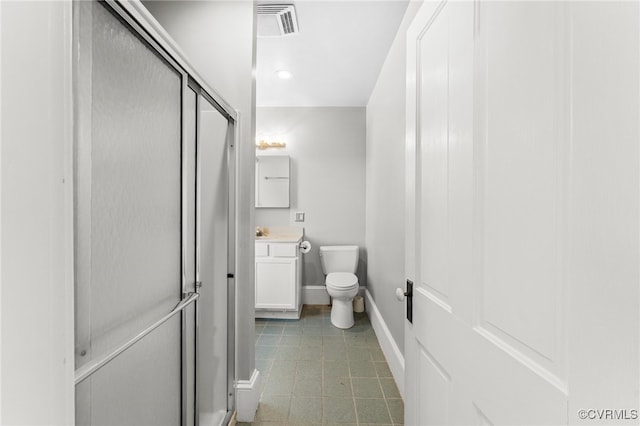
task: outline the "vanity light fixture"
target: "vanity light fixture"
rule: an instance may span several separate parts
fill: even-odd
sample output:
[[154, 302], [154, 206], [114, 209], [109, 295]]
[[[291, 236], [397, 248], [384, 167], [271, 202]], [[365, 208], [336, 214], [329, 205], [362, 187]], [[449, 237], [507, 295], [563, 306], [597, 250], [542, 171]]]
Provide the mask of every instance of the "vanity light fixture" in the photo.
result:
[[283, 142], [279, 142], [275, 141], [273, 142], [269, 142], [262, 140], [261, 140], [257, 143], [256, 144], [256, 148], [260, 150], [264, 150], [272, 148], [285, 148], [287, 143]]

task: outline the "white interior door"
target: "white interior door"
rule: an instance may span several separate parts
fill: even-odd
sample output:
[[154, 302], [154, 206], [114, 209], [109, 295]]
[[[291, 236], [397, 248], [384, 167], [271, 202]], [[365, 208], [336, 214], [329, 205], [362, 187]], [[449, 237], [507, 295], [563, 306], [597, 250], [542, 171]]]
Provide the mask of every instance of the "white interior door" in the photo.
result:
[[466, 424], [560, 424], [584, 422], [638, 421], [638, 297], [638, 180], [638, 76], [638, 5], [634, 3], [444, 1], [424, 3], [407, 33], [407, 278], [413, 282], [413, 322], [405, 324], [405, 419], [408, 425]]

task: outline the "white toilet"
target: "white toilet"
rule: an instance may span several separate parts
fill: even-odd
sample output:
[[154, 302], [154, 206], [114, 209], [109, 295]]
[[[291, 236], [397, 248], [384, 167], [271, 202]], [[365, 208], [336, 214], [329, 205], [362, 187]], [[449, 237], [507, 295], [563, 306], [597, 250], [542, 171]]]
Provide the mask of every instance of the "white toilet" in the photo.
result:
[[357, 295], [359, 288], [358, 278], [355, 274], [358, 264], [359, 250], [359, 246], [321, 246], [319, 250], [322, 268], [326, 278], [325, 282], [328, 294], [332, 299], [331, 321], [334, 326], [343, 329], [347, 329], [353, 326], [354, 322], [353, 310], [352, 306], [353, 298]]

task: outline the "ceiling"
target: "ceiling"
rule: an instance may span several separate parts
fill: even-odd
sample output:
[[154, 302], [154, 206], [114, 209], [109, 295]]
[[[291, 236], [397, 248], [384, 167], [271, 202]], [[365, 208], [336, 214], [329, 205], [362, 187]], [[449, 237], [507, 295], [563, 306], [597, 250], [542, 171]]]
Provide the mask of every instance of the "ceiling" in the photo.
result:
[[[300, 32], [278, 37], [259, 37], [257, 41], [256, 83], [256, 106], [366, 106], [378, 76], [408, 4], [408, 0], [298, 0], [294, 1], [264, 1], [259, 4], [276, 3], [294, 3]], [[292, 78], [284, 80], [275, 75], [278, 70], [286, 70], [292, 73]]]

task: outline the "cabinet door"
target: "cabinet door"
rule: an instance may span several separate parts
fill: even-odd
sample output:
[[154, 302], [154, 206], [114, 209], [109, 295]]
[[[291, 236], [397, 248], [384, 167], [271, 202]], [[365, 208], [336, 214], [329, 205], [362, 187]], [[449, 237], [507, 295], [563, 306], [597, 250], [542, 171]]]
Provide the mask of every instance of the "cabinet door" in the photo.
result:
[[256, 259], [255, 269], [256, 283], [255, 294], [256, 308], [267, 309], [296, 309], [297, 305], [296, 296], [296, 283], [297, 259], [293, 258], [287, 259], [278, 259], [270, 258], [268, 259]]

